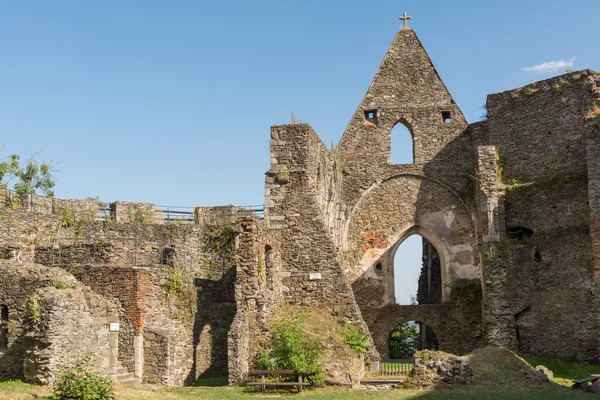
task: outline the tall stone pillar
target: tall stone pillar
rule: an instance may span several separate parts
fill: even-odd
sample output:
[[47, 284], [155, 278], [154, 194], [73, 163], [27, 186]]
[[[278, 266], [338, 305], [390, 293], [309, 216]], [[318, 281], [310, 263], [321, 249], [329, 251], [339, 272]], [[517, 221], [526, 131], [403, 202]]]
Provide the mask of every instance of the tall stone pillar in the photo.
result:
[[133, 341], [134, 349], [134, 376], [141, 379], [143, 377], [144, 355], [144, 339], [141, 333], [134, 337], [134, 343]]
[[109, 375], [117, 375], [118, 371], [118, 352], [119, 330], [119, 322], [111, 322], [109, 325]]

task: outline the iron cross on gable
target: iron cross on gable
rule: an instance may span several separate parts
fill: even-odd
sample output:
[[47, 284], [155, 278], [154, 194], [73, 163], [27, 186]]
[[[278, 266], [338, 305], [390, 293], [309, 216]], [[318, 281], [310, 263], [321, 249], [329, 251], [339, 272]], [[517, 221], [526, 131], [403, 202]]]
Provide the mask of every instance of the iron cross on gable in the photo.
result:
[[405, 11], [403, 14], [399, 19], [403, 21], [403, 29], [408, 29], [407, 22], [407, 21], [411, 19], [410, 15], [409, 17]]

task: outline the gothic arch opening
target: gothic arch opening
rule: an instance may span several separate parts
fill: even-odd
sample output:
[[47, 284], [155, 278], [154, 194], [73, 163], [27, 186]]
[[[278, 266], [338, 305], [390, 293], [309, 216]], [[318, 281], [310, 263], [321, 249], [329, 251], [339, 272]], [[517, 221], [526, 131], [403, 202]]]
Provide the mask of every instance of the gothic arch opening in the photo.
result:
[[438, 341], [435, 333], [433, 329], [422, 322], [416, 321], [409, 321], [400, 324], [393, 329], [389, 335], [389, 359], [393, 360], [404, 359], [408, 359], [412, 358], [415, 352], [423, 349], [434, 350], [439, 349]]
[[414, 143], [412, 131], [406, 121], [400, 120], [393, 128], [390, 135], [391, 139], [391, 155], [390, 160], [391, 164], [414, 164]]
[[416, 233], [412, 234], [400, 242], [394, 255], [394, 281], [395, 303], [402, 305], [440, 304], [442, 300], [442, 268], [440, 256], [434, 245], [424, 237]]

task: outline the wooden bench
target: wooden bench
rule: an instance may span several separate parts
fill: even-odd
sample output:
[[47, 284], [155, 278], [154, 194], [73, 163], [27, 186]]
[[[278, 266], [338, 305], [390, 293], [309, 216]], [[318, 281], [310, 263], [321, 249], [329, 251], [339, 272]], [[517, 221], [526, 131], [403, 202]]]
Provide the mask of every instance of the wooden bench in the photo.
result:
[[573, 381], [574, 383], [571, 387], [571, 388], [576, 389], [584, 389], [588, 387], [588, 383], [593, 383], [600, 379], [600, 375], [594, 374], [591, 375], [593, 376], [586, 378], [578, 379]]
[[[291, 370], [253, 370], [249, 372], [249, 376], [259, 376], [261, 381], [255, 381], [246, 383], [250, 386], [258, 386], [260, 390], [264, 392], [267, 386], [275, 386], [296, 387], [300, 393], [303, 386], [308, 386], [311, 384], [307, 382], [303, 382], [303, 375], [308, 375], [310, 372], [299, 372]], [[292, 382], [266, 381], [266, 375], [297, 375], [297, 382]]]

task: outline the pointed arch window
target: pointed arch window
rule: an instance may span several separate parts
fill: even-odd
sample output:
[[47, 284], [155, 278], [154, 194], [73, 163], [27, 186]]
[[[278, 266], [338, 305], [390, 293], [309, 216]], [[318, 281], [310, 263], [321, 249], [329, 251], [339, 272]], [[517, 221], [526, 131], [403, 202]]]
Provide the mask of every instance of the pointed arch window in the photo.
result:
[[414, 144], [413, 135], [409, 125], [401, 119], [393, 128], [391, 132], [391, 164], [414, 164], [415, 155], [414, 152]]

